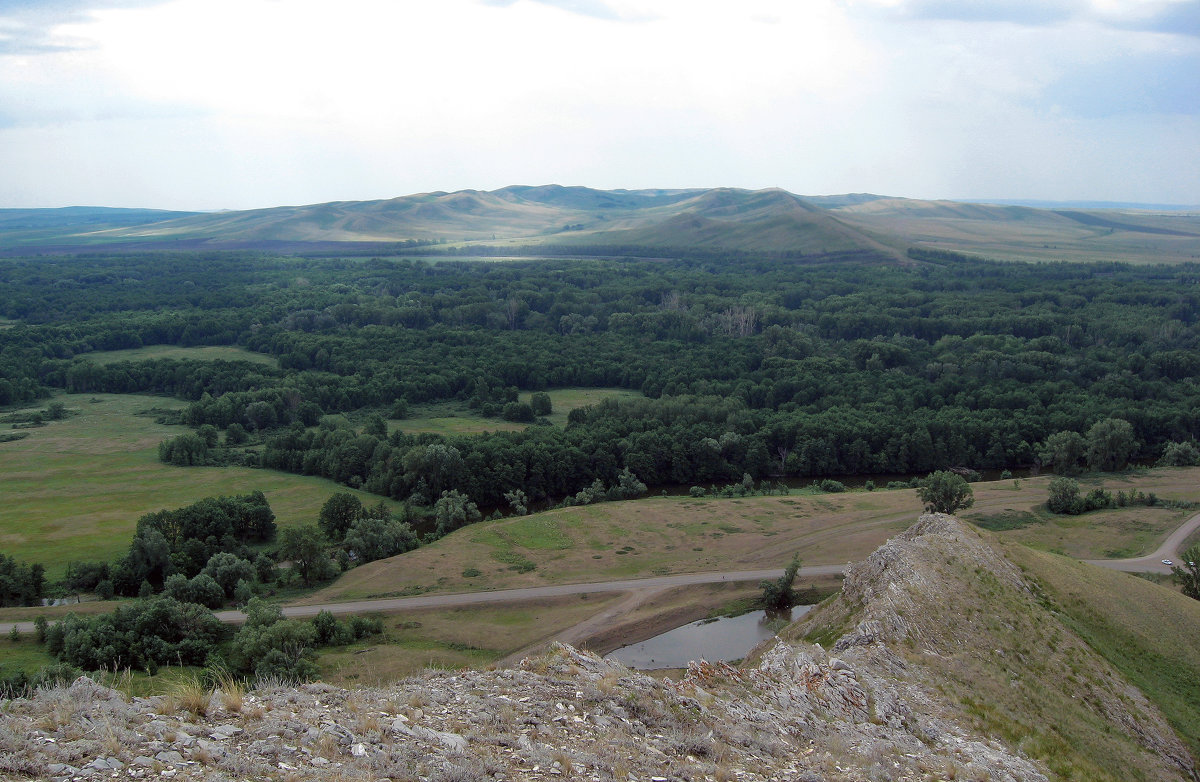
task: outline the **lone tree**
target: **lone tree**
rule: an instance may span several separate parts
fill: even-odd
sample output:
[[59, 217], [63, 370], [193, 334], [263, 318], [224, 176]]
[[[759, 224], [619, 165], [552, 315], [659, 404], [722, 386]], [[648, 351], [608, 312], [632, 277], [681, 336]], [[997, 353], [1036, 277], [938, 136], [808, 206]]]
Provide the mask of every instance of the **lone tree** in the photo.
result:
[[1183, 560], [1180, 564], [1172, 567], [1172, 574], [1175, 582], [1181, 586], [1183, 594], [1194, 599], [1200, 600], [1200, 546], [1192, 546], [1181, 554]]
[[363, 515], [363, 507], [361, 501], [354, 495], [348, 492], [338, 492], [329, 497], [322, 507], [320, 512], [318, 521], [321, 528], [331, 540], [338, 542], [342, 540], [353, 522]]
[[785, 611], [793, 607], [798, 600], [794, 585], [795, 580], [802, 562], [796, 553], [782, 575], [778, 580], [764, 580], [760, 582], [760, 586], [764, 608], [769, 611]]
[[1082, 511], [1082, 502], [1079, 496], [1080, 488], [1078, 482], [1071, 478], [1063, 476], [1058, 476], [1049, 483], [1049, 496], [1047, 502], [1048, 508], [1052, 513], [1074, 515]]
[[936, 471], [928, 476], [918, 488], [918, 495], [928, 512], [952, 514], [958, 510], [971, 507], [974, 501], [972, 489], [963, 477], [948, 471]]

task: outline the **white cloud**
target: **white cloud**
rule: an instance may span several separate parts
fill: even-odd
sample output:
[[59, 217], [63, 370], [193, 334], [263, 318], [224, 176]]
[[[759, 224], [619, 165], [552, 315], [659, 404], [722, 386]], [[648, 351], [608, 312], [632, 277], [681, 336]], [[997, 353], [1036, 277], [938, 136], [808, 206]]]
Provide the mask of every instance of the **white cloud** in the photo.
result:
[[[1121, 148], [1135, 126], [1167, 146], [1151, 155], [1175, 156], [1184, 172], [1200, 157], [1200, 143], [1186, 144], [1191, 109], [1186, 88], [1163, 91], [1150, 103], [1125, 102], [1119, 133], [1104, 124], [1110, 104], [1089, 87], [1121, 52], [1137, 58], [1146, 79], [1196, 59], [1196, 39], [1125, 28], [1162, 16], [1166, 3], [1053, 3], [1054, 22], [988, 21], [988, 4], [972, 3], [954, 19], [935, 3], [817, 0], [609, 0], [393, 2], [389, 0], [175, 0], [129, 8], [107, 7], [43, 29], [48, 39], [75, 42], [73, 50], [0, 55], [0, 129], [7, 203], [80, 202], [214, 208], [394, 196], [405, 192], [555, 181], [604, 187], [779, 186], [806, 193], [868, 190], [922, 196], [1071, 197], [1124, 199], [1134, 180], [1097, 171], [1072, 195], [1048, 163], [1065, 150], [1090, 150], [1081, 160], [1146, 158]], [[1148, 200], [1200, 200], [1200, 185], [1144, 159], [1146, 175], [1135, 181]], [[1181, 115], [1168, 134], [1157, 116], [1165, 107]], [[66, 175], [86, 170], [86, 182]]]

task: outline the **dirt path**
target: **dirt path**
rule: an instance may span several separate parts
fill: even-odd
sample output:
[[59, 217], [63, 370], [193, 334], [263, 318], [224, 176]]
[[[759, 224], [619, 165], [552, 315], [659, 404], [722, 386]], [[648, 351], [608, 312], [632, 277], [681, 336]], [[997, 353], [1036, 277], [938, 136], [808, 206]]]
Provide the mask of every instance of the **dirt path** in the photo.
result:
[[1196, 514], [1183, 523], [1180, 527], [1168, 536], [1156, 551], [1143, 557], [1112, 560], [1085, 560], [1090, 564], [1128, 572], [1150, 572], [1166, 574], [1171, 573], [1171, 567], [1161, 563], [1165, 559], [1178, 562], [1179, 550], [1183, 543], [1196, 529], [1200, 528], [1200, 514]]
[[670, 588], [646, 588], [632, 590], [619, 602], [575, 625], [557, 633], [552, 636], [529, 645], [497, 661], [499, 667], [508, 667], [535, 653], [540, 649], [556, 641], [576, 646], [580, 645], [583, 641], [607, 628], [618, 624], [638, 608], [654, 597], [668, 590]]
[[[540, 598], [593, 593], [629, 592], [631, 596], [593, 618], [596, 626], [628, 613], [657, 592], [676, 587], [723, 582], [752, 582], [781, 577], [783, 569], [770, 569], [712, 573], [698, 573], [582, 584], [564, 584], [469, 593], [444, 594], [283, 607], [284, 616], [290, 618], [310, 618], [324, 610], [334, 614], [393, 613], [415, 608], [446, 607], [512, 602]], [[1196, 514], [1168, 536], [1155, 552], [1144, 557], [1118, 560], [1086, 560], [1091, 564], [1129, 572], [1170, 573], [1170, 567], [1162, 564], [1161, 559], [1175, 559], [1184, 540], [1200, 527], [1200, 514]], [[800, 568], [798, 576], [837, 575], [844, 571], [845, 565], [820, 565]], [[246, 620], [241, 611], [220, 611], [215, 614], [223, 623], [238, 624]], [[33, 633], [33, 622], [16, 622], [18, 632]], [[564, 632], [575, 634], [577, 630], [585, 637], [598, 629], [593, 627], [585, 633], [582, 629], [590, 621]], [[0, 623], [0, 634], [9, 633], [14, 623]]]

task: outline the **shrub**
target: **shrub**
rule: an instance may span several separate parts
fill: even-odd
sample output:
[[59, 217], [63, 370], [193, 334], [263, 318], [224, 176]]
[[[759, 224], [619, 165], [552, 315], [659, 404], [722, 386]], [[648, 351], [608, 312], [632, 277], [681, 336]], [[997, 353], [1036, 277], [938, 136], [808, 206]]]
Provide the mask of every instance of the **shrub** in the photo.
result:
[[1170, 442], [1165, 446], [1161, 457], [1157, 462], [1158, 466], [1195, 466], [1200, 465], [1200, 451], [1193, 442]]
[[1055, 477], [1050, 483], [1047, 506], [1050, 511], [1057, 514], [1077, 515], [1082, 512], [1083, 504], [1079, 497], [1079, 483], [1073, 479], [1063, 476]]
[[966, 480], [961, 476], [949, 471], [938, 471], [929, 475], [918, 488], [918, 496], [925, 505], [926, 511], [951, 514], [959, 510], [971, 507], [974, 501], [973, 492]]

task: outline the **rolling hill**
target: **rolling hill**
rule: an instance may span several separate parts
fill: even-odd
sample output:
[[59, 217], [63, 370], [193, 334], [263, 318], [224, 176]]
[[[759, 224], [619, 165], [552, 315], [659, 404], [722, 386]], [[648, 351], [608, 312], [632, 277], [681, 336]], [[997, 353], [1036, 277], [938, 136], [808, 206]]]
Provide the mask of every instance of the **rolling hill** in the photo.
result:
[[507, 187], [493, 191], [428, 192], [383, 200], [338, 202], [211, 213], [192, 213], [84, 208], [49, 210], [0, 210], [0, 251], [9, 254], [122, 250], [255, 249], [285, 252], [386, 252], [430, 245], [509, 247], [518, 254], [541, 245], [551, 252], [631, 251], [738, 250], [805, 256], [858, 254], [899, 259], [912, 247], [970, 253], [1000, 259], [1176, 261], [1200, 259], [1200, 213], [1028, 206], [917, 200], [866, 194], [802, 197], [780, 189], [746, 190], [736, 188], [611, 190], [546, 185]]

